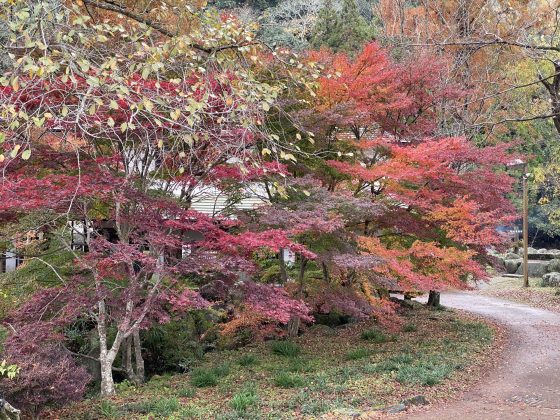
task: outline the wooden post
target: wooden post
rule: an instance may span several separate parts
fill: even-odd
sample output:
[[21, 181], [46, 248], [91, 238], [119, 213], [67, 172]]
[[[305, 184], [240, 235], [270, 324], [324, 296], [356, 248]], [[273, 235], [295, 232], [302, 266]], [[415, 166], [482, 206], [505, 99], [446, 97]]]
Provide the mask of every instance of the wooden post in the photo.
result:
[[523, 285], [525, 287], [529, 287], [528, 270], [529, 269], [528, 264], [528, 179], [527, 166], [525, 163], [522, 182], [523, 184], [523, 268], [524, 266], [523, 273], [524, 274]]

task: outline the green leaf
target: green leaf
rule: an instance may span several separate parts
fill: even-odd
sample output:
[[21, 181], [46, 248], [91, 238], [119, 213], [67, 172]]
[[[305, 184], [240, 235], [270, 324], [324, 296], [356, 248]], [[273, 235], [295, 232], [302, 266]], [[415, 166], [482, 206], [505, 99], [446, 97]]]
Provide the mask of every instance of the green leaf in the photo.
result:
[[29, 149], [26, 150], [22, 153], [21, 158], [24, 160], [28, 160], [30, 158], [31, 154], [31, 150]]

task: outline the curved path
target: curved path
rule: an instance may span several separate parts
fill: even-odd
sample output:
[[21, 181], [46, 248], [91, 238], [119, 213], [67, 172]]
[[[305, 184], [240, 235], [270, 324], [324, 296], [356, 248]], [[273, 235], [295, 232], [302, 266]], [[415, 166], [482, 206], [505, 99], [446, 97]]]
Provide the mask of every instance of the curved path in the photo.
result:
[[473, 389], [461, 396], [461, 400], [439, 407], [431, 407], [427, 411], [406, 414], [406, 419], [452, 419], [456, 420], [469, 419], [560, 419], [560, 314], [490, 297], [466, 293], [447, 293], [441, 295], [441, 301], [444, 306], [466, 310], [496, 321], [508, 329], [508, 340], [502, 359], [487, 377]]

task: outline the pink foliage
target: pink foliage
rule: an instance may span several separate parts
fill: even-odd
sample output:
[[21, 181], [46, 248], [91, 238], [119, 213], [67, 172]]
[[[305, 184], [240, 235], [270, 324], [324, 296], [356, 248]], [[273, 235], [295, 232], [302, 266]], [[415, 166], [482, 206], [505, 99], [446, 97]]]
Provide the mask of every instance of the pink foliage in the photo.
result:
[[249, 281], [244, 283], [240, 286], [244, 294], [244, 304], [246, 308], [259, 314], [272, 321], [278, 322], [286, 325], [292, 316], [298, 316], [305, 322], [313, 322], [313, 317], [309, 315], [309, 309], [305, 302], [290, 297], [286, 290], [280, 287], [257, 283]]

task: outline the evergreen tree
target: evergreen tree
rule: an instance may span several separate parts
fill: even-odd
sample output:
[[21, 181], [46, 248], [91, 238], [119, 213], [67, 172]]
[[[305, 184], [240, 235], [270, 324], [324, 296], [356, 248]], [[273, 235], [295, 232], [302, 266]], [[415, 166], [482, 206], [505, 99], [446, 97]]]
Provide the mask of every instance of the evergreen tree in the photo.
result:
[[337, 27], [337, 15], [332, 0], [326, 0], [322, 9], [319, 13], [317, 21], [311, 35], [311, 46], [316, 49], [326, 46], [333, 48], [331, 40], [335, 32], [335, 28]]
[[343, 0], [342, 7], [339, 13], [336, 11], [331, 0], [326, 0], [324, 7], [321, 11], [311, 37], [311, 45], [315, 48], [327, 47], [336, 52], [342, 51], [349, 53], [354, 53], [360, 49], [366, 41], [373, 39], [374, 33], [373, 27], [361, 16], [357, 6], [355, 0]]

